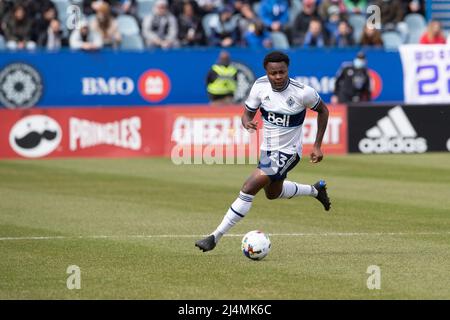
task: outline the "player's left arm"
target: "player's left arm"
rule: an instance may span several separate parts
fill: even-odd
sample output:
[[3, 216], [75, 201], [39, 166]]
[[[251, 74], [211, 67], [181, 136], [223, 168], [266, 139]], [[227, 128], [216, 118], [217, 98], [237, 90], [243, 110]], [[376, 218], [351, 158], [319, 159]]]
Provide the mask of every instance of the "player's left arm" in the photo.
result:
[[318, 126], [316, 137], [310, 157], [310, 162], [316, 163], [320, 162], [323, 158], [323, 154], [321, 148], [323, 137], [326, 130], [329, 116], [329, 112], [327, 107], [325, 103], [321, 100], [320, 100], [315, 110], [316, 110], [318, 114], [317, 119], [317, 128]]

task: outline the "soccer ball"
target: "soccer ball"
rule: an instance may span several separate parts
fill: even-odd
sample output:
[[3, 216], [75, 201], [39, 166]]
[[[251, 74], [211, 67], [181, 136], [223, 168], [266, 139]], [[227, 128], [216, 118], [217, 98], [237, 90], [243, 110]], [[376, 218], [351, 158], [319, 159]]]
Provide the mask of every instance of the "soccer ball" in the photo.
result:
[[260, 260], [267, 256], [270, 251], [271, 247], [271, 242], [268, 236], [264, 232], [257, 230], [248, 232], [242, 239], [241, 247], [243, 254], [250, 259], [255, 260]]

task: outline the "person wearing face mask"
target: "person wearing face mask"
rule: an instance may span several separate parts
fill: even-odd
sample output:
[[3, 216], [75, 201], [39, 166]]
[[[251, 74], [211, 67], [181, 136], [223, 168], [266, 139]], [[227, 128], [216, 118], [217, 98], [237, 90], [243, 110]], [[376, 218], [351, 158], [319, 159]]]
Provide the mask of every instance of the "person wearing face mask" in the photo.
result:
[[334, 94], [331, 99], [331, 103], [348, 103], [355, 102], [370, 101], [371, 97], [370, 82], [370, 77], [368, 73], [366, 56], [365, 56], [364, 52], [359, 52], [352, 63], [345, 62], [341, 67], [336, 76]]

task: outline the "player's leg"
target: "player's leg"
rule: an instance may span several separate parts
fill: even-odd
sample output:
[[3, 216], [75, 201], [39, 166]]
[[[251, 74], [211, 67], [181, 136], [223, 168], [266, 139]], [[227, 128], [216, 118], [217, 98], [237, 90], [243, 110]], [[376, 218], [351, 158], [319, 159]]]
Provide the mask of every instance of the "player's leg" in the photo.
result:
[[329, 210], [331, 205], [326, 188], [326, 183], [321, 180], [312, 185], [307, 185], [285, 180], [288, 172], [296, 166], [300, 160], [300, 158], [297, 154], [291, 155], [280, 153], [277, 159], [283, 161], [278, 161], [279, 166], [276, 173], [270, 176], [271, 182], [265, 186], [264, 190], [267, 198], [270, 199], [285, 198], [290, 199], [294, 197], [305, 196], [309, 196], [314, 197], [319, 200], [327, 211]]
[[239, 195], [229, 208], [222, 221], [213, 233], [207, 237], [196, 242], [195, 245], [205, 252], [213, 249], [224, 234], [225, 234], [238, 222], [244, 218], [251, 208], [253, 199], [256, 194], [270, 182], [270, 178], [260, 169], [255, 169], [251, 176], [246, 180], [241, 189]]

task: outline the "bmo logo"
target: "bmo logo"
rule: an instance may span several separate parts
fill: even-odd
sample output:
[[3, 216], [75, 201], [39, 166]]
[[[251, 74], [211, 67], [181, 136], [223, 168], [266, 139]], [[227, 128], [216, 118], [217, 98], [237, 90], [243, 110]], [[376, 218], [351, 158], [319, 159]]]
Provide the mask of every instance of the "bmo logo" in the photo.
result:
[[147, 71], [141, 76], [139, 80], [138, 85], [139, 92], [142, 98], [150, 102], [158, 102], [164, 99], [168, 96], [170, 92], [171, 86], [170, 80], [166, 73], [160, 70], [156, 69], [152, 69]]
[[[129, 77], [111, 77], [107, 78], [103, 77], [84, 77], [81, 79], [82, 87], [82, 96], [127, 96], [131, 95], [135, 92], [136, 84], [135, 80]], [[155, 103], [164, 100], [169, 95], [171, 88], [171, 83], [169, 78], [165, 72], [157, 69], [152, 69], [144, 72], [137, 81], [137, 86], [139, 94], [144, 100]]]
[[134, 83], [132, 79], [128, 77], [112, 77], [108, 78], [98, 77], [83, 77], [82, 80], [82, 94], [87, 96], [98, 95], [117, 95], [126, 96], [131, 94], [134, 90]]

